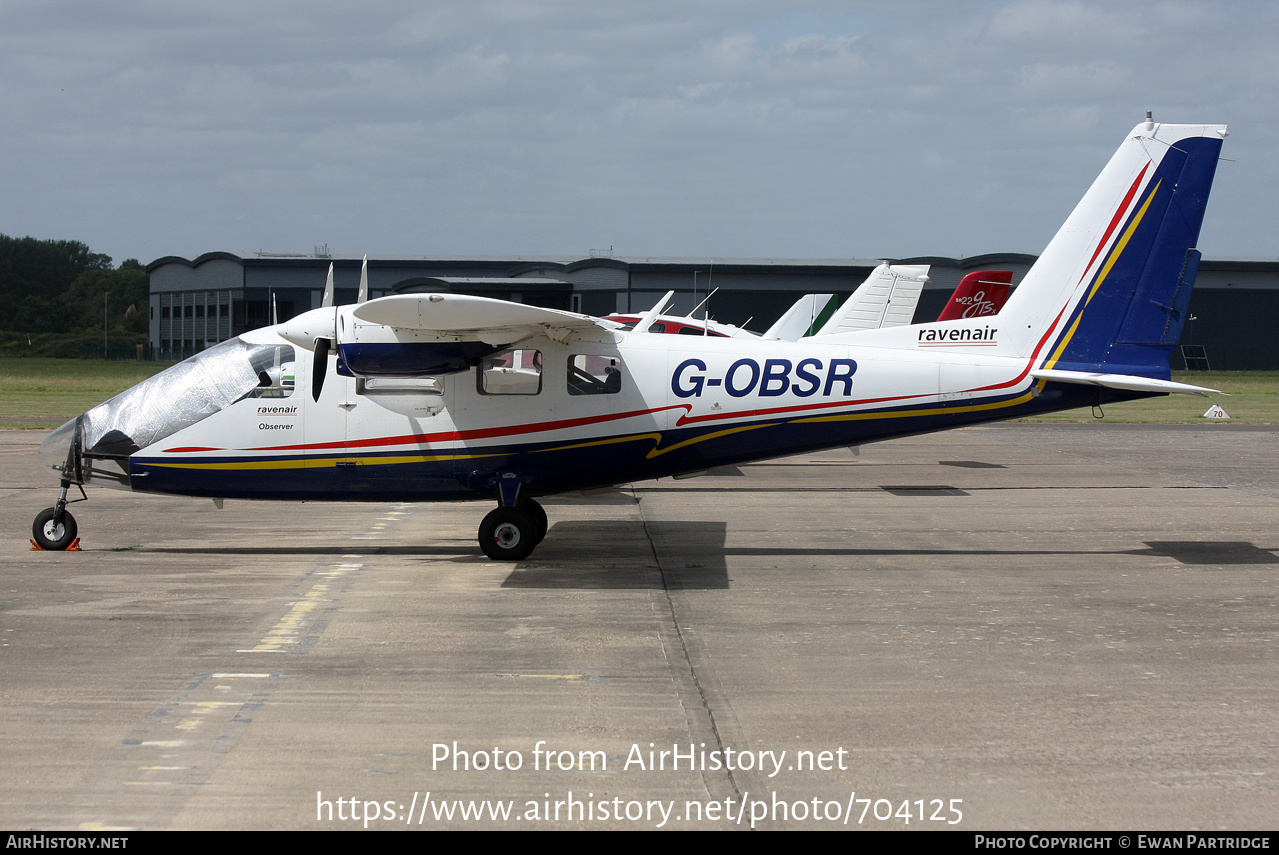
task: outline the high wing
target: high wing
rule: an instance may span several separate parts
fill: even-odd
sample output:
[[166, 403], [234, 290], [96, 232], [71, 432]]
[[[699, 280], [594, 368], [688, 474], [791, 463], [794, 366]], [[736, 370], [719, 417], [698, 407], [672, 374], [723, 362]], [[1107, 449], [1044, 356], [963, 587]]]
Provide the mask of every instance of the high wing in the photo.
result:
[[545, 333], [553, 340], [563, 343], [575, 334], [619, 330], [623, 325], [605, 319], [477, 296], [432, 293], [388, 296], [359, 305], [350, 312], [355, 320], [388, 327], [436, 334], [450, 340], [473, 340], [493, 344], [509, 344], [539, 333]]
[[616, 322], [568, 312], [469, 295], [426, 293], [383, 297], [353, 306], [313, 309], [281, 325], [280, 336], [294, 345], [313, 352], [313, 400], [320, 399], [329, 354], [336, 352], [338, 374], [356, 377], [425, 377], [463, 372], [491, 353], [536, 335], [544, 335], [562, 345], [575, 338], [597, 339], [623, 327]]

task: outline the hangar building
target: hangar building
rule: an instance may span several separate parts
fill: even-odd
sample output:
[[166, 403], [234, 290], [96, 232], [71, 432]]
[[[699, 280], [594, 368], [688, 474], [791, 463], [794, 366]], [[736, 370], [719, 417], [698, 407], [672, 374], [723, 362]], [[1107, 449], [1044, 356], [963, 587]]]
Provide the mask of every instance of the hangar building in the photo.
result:
[[[505, 256], [458, 258], [404, 255], [368, 258], [371, 297], [414, 291], [451, 291], [597, 315], [646, 310], [667, 290], [675, 290], [675, 313], [687, 312], [717, 288], [709, 303], [712, 318], [762, 331], [804, 292], [850, 294], [878, 264], [880, 259], [737, 259], [588, 256]], [[182, 358], [234, 335], [271, 323], [273, 300], [279, 321], [320, 306], [329, 264], [334, 267], [337, 302], [355, 302], [363, 256], [332, 254], [320, 247], [311, 254], [209, 252], [194, 259], [166, 256], [147, 265], [150, 278], [150, 342], [160, 359]], [[1279, 261], [1203, 259], [1181, 344], [1201, 346], [1211, 368], [1221, 370], [1279, 370], [1279, 345], [1270, 327], [1279, 316]], [[983, 269], [1012, 270], [1015, 287], [1037, 257], [1006, 252], [965, 258], [919, 257], [894, 262], [933, 265], [914, 320], [933, 319], [965, 273]], [[1173, 368], [1184, 367], [1174, 356]]]

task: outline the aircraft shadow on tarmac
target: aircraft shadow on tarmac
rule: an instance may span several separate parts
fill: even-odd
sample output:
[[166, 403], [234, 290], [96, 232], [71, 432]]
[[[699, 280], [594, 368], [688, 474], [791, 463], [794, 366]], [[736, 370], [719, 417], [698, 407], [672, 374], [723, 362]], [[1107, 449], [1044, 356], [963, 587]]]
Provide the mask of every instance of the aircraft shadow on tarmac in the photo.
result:
[[343, 544], [321, 545], [222, 547], [139, 547], [130, 549], [142, 552], [162, 554], [266, 556], [270, 555], [331, 555], [344, 556], [356, 552], [372, 555], [412, 555], [428, 557], [445, 557], [449, 556], [478, 557], [478, 551], [471, 539], [453, 546], [444, 543], [438, 544], [384, 546]]
[[[1077, 556], [1083, 558], [1101, 555], [1171, 558], [1184, 565], [1270, 565], [1279, 563], [1275, 548], [1264, 548], [1247, 541], [1147, 541], [1142, 549], [1109, 550], [962, 548], [888, 548], [796, 546], [727, 546], [727, 522], [720, 520], [690, 521], [576, 520], [554, 523], [535, 559], [519, 563], [501, 584], [506, 588], [607, 590], [654, 589], [720, 590], [729, 588], [728, 556], [786, 559], [795, 572], [803, 572], [802, 560], [811, 557], [983, 557]], [[178, 554], [240, 555], [349, 555], [352, 545], [342, 545], [143, 548], [146, 552]], [[366, 554], [416, 556], [427, 559], [470, 559], [487, 561], [470, 542], [415, 545], [363, 545], [355, 547]]]
[[[696, 590], [728, 589], [729, 583], [726, 561], [727, 524], [723, 521], [648, 521], [576, 520], [553, 524], [535, 559], [519, 565], [502, 584], [507, 588], [640, 589], [678, 588]], [[616, 562], [600, 557], [605, 555], [620, 557]]]
[[[775, 557], [795, 561], [814, 556], [837, 557], [932, 556], [945, 557], [1094, 556], [1099, 555], [1169, 557], [1185, 565], [1279, 564], [1274, 551], [1258, 547], [1250, 542], [1149, 541], [1144, 549], [1097, 550], [973, 549], [726, 546], [727, 523], [720, 521], [584, 521], [557, 522], [542, 546], [537, 559], [520, 565], [503, 583], [503, 587], [520, 588], [630, 589], [667, 587], [694, 590], [728, 589], [727, 557]], [[628, 557], [615, 563], [585, 563], [583, 556], [598, 553], [600, 543], [611, 544], [610, 552]], [[656, 563], [638, 562], [635, 556], [652, 555]]]

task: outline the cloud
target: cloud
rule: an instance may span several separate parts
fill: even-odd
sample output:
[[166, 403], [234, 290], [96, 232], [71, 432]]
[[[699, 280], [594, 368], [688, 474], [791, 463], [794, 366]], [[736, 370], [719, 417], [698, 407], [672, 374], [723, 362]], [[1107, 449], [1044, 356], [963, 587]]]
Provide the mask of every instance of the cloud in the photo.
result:
[[462, 4], [294, 2], [268, 3], [17, 1], [0, 6], [0, 108], [3, 112], [0, 232], [82, 240], [118, 258], [252, 248], [295, 250], [326, 242], [336, 250], [419, 253], [575, 253], [606, 244], [640, 254], [810, 257], [960, 254], [1041, 248], [1125, 133], [1151, 108], [1163, 120], [1237, 122], [1205, 228], [1206, 254], [1278, 256], [1269, 228], [1277, 202], [1265, 190], [1277, 167], [1267, 139], [1277, 120], [1276, 10], [1251, 2], [818, 2], [650, 2], [645, 4], [491, 0]]

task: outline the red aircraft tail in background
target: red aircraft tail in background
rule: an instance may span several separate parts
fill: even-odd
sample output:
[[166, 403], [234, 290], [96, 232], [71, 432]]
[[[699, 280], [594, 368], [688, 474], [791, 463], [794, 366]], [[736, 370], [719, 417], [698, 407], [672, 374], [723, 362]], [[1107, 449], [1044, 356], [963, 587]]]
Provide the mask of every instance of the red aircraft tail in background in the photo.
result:
[[997, 314], [1008, 299], [1012, 277], [1012, 271], [983, 270], [969, 273], [962, 279], [937, 320], [944, 321], [965, 318], [973, 318]]

